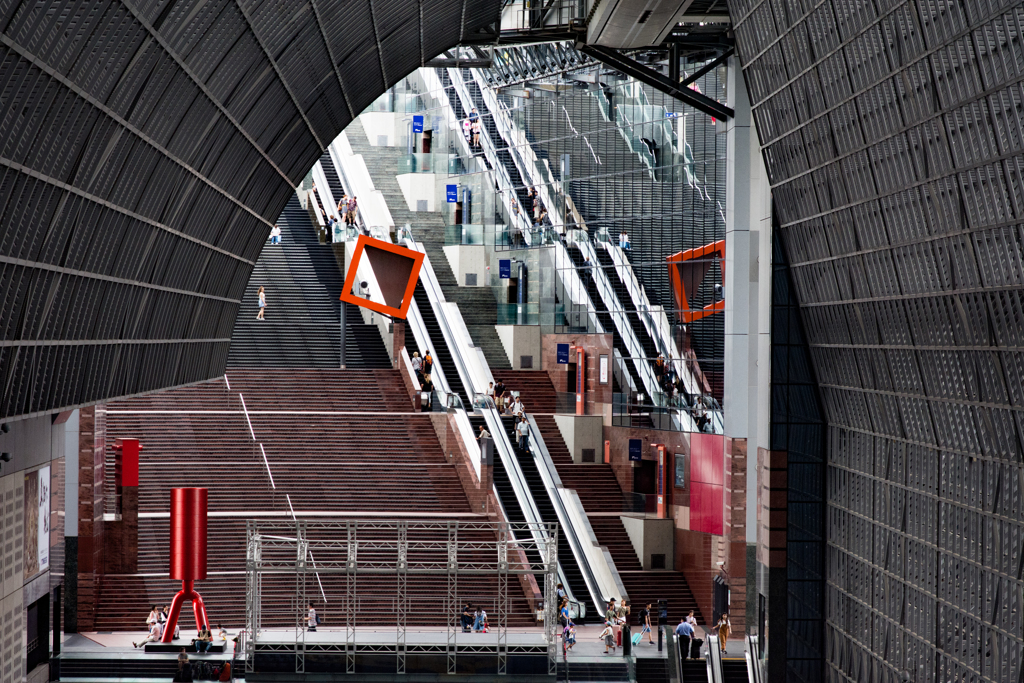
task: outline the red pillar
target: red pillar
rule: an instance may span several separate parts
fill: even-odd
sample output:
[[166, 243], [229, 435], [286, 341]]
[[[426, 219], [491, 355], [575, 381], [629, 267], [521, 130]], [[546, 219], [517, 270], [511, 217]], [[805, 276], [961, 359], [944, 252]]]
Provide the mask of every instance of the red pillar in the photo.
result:
[[206, 488], [176, 488], [171, 490], [170, 541], [170, 578], [182, 581], [183, 588], [174, 596], [161, 642], [171, 642], [183, 603], [187, 600], [191, 603], [198, 628], [209, 625], [202, 597], [194, 590], [194, 581], [205, 579], [207, 575], [207, 514], [208, 492]]

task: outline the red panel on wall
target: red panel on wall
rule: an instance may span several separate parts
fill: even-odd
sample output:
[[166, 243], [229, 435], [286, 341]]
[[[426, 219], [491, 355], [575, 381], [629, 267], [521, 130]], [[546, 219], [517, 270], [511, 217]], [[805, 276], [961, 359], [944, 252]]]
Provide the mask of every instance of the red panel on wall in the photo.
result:
[[692, 482], [690, 516], [690, 530], [719, 535], [723, 533], [724, 520], [723, 515], [723, 503], [724, 487], [702, 482]]
[[692, 433], [690, 444], [691, 479], [690, 514], [690, 530], [720, 535], [724, 532], [724, 437], [720, 435]]
[[723, 435], [696, 433], [692, 433], [690, 442], [691, 460], [691, 478], [693, 482], [701, 482], [719, 485], [724, 485], [724, 439]]
[[126, 438], [121, 440], [122, 447], [121, 452], [121, 485], [127, 487], [138, 487], [139, 483], [139, 439]]

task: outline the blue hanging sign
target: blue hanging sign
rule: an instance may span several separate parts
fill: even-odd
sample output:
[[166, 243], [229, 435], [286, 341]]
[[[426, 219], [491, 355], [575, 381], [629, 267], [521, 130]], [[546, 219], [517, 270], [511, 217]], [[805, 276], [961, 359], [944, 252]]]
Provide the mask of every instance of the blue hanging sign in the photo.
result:
[[412, 128], [413, 133], [422, 133], [424, 129], [424, 117], [421, 115], [413, 115]]
[[569, 343], [564, 344], [557, 344], [556, 350], [557, 364], [569, 364]]
[[629, 439], [629, 461], [642, 461], [642, 440], [638, 439]]
[[511, 275], [511, 259], [499, 259], [499, 279], [510, 279]]
[[446, 199], [447, 203], [454, 203], [458, 202], [458, 185], [450, 184], [446, 186]]

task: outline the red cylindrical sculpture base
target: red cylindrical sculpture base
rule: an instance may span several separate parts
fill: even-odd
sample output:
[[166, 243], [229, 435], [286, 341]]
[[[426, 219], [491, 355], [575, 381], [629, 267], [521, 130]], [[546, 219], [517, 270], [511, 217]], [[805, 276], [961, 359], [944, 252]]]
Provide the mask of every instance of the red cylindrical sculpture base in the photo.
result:
[[207, 506], [208, 500], [206, 488], [176, 488], [171, 490], [170, 523], [170, 570], [169, 577], [176, 580], [191, 581], [205, 579], [207, 575]]

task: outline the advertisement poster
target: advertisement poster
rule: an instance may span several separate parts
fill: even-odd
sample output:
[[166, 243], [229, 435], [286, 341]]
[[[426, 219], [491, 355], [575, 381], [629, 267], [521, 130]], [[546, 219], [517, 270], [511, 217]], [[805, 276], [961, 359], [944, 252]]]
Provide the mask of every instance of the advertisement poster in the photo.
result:
[[609, 358], [607, 354], [603, 354], [599, 356], [599, 380], [600, 384], [608, 384], [609, 376]]
[[675, 469], [674, 484], [675, 488], [687, 489], [687, 478], [688, 466], [687, 455], [683, 453], [674, 453], [674, 459]]
[[50, 519], [50, 467], [46, 467], [30, 472], [25, 475], [24, 503], [25, 543], [24, 557], [25, 577], [29, 577], [47, 569], [49, 565]]

